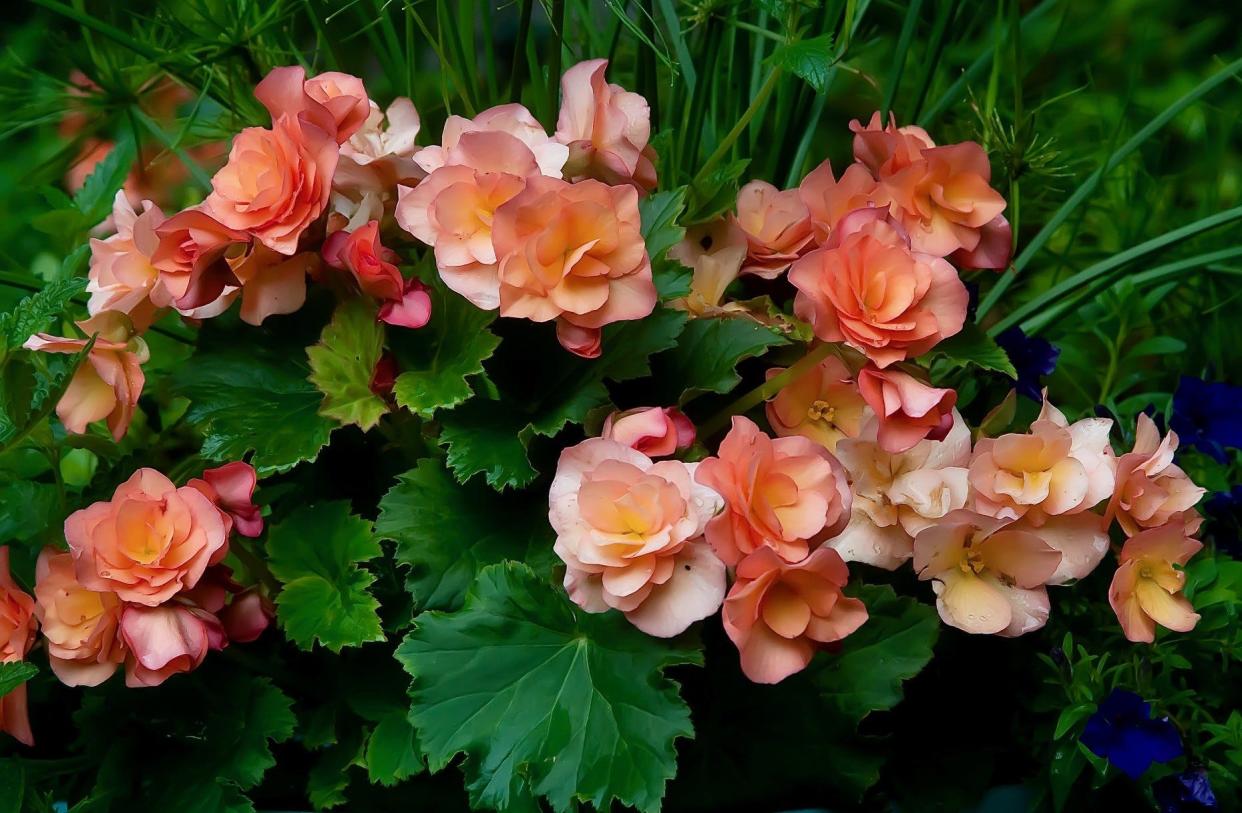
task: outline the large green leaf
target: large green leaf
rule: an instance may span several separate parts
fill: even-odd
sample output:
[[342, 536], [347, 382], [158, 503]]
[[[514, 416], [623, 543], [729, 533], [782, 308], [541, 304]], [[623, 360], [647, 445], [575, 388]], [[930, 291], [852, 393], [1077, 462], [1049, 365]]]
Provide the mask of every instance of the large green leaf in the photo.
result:
[[769, 59], [769, 64], [789, 71], [805, 80], [818, 93], [823, 93], [826, 89], [833, 62], [833, 34], [824, 34], [819, 36], [778, 46]]
[[701, 392], [728, 393], [739, 383], [740, 377], [734, 369], [742, 360], [763, 354], [770, 348], [787, 344], [788, 340], [778, 333], [749, 319], [731, 318], [702, 318], [689, 321], [674, 348], [653, 357], [652, 364], [655, 379], [663, 387], [662, 400], [670, 404]]
[[691, 270], [666, 256], [668, 250], [683, 238], [685, 231], [677, 222], [685, 207], [686, 187], [654, 193], [642, 199], [639, 204], [643, 235], [652, 265], [654, 279], [662, 302], [688, 294], [691, 277]]
[[10, 311], [0, 313], [0, 361], [10, 351], [19, 347], [33, 334], [47, 329], [54, 318], [62, 314], [73, 298], [84, 290], [86, 281], [80, 278], [51, 281], [39, 291], [23, 299]]
[[497, 489], [525, 486], [535, 478], [536, 472], [529, 462], [526, 449], [527, 424], [522, 415], [506, 409], [502, 402], [476, 400], [444, 414], [439, 442], [447, 450], [446, 462], [460, 481], [465, 482], [482, 473], [488, 484]]
[[433, 316], [428, 325], [417, 330], [393, 331], [392, 342], [401, 372], [397, 379], [394, 391], [397, 403], [424, 417], [430, 417], [436, 410], [453, 408], [469, 398], [472, 393], [468, 378], [483, 372], [483, 362], [493, 354], [500, 340], [487, 329], [496, 316], [493, 312], [481, 310], [464, 298], [446, 288], [436, 280], [433, 286]]
[[370, 782], [385, 785], [393, 785], [419, 773], [425, 768], [416, 732], [405, 713], [395, 712], [386, 716], [376, 725], [367, 741], [364, 757]]
[[987, 332], [973, 322], [968, 321], [960, 332], [938, 344], [931, 353], [943, 355], [952, 367], [971, 365], [984, 369], [1001, 373], [1013, 379], [1017, 379], [1017, 373], [1006, 353]]
[[547, 798], [555, 811], [569, 811], [582, 801], [606, 811], [614, 801], [645, 811], [658, 811], [666, 782], [676, 771], [674, 739], [693, 735], [688, 709], [678, 696], [677, 685], [660, 674], [670, 665], [700, 662], [699, 652], [643, 635], [616, 613], [590, 615], [575, 609], [561, 591], [542, 581], [527, 566], [508, 562], [482, 569], [461, 611], [424, 613], [396, 655], [413, 677], [411, 718], [419, 731], [430, 768], [440, 771], [460, 753], [468, 755], [464, 768], [473, 805], [505, 809], [531, 792]]
[[232, 332], [220, 331], [199, 341], [201, 345], [187, 364], [174, 376], [174, 390], [192, 401], [185, 419], [203, 434], [202, 455], [216, 461], [240, 460], [253, 449], [252, 463], [261, 476], [286, 470], [305, 460], [313, 460], [328, 441], [334, 422], [318, 414], [324, 397], [308, 379], [305, 349], [274, 328], [258, 330], [237, 325]]
[[0, 697], [6, 695], [36, 675], [38, 670], [34, 664], [26, 661], [0, 662]]
[[375, 576], [357, 565], [381, 554], [382, 550], [368, 520], [351, 515], [348, 502], [332, 502], [302, 507], [271, 529], [268, 541], [269, 567], [284, 586], [276, 598], [278, 616], [289, 637], [303, 649], [312, 649], [315, 640], [336, 653], [342, 648], [385, 639], [377, 612], [379, 605], [368, 590]]
[[551, 547], [553, 542], [544, 504], [538, 500], [505, 498], [478, 482], [459, 484], [436, 460], [424, 459], [413, 469], [400, 476], [397, 484], [382, 498], [375, 532], [396, 542], [396, 559], [410, 567], [407, 585], [415, 600], [416, 610], [460, 608], [470, 584], [481, 567], [508, 559], [524, 560], [529, 546]]
[[375, 306], [359, 297], [342, 302], [336, 310], [331, 321], [324, 329], [320, 342], [306, 350], [311, 371], [310, 380], [324, 396], [318, 413], [346, 425], [353, 424], [366, 431], [375, 426], [387, 409], [384, 400], [372, 392], [370, 384], [385, 343], [383, 324], [377, 321]]

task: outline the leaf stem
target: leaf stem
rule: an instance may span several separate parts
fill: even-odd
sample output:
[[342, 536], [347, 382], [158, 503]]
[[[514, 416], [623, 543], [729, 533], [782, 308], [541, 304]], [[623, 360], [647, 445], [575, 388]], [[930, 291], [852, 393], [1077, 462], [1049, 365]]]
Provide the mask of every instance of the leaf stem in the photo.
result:
[[774, 66], [753, 100], [739, 120], [704, 163], [692, 182], [692, 186], [700, 184], [728, 153], [758, 111], [765, 103], [775, 89], [783, 72], [781, 68]]
[[800, 360], [734, 401], [699, 426], [699, 437], [704, 439], [718, 434], [735, 415], [744, 413], [773, 397], [790, 382], [795, 380], [828, 356], [837, 352], [837, 347], [834, 343], [824, 342], [813, 348]]

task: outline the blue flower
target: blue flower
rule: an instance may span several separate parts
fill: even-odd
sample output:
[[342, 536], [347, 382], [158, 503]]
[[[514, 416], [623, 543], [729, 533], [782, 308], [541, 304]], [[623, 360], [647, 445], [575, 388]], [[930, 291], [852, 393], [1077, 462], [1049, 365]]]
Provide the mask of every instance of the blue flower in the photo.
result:
[[1242, 484], [1232, 486], [1230, 491], [1215, 493], [1205, 505], [1205, 510], [1209, 519], [1206, 534], [1215, 544], [1217, 548], [1235, 558], [1242, 558]]
[[1151, 719], [1151, 706], [1139, 696], [1129, 691], [1114, 689], [1087, 721], [1081, 740], [1093, 753], [1104, 758], [1132, 778], [1140, 777], [1154, 762], [1167, 762], [1183, 754], [1178, 731], [1167, 718]]
[[1014, 384], [1018, 393], [1037, 402], [1042, 402], [1042, 376], [1050, 375], [1055, 369], [1061, 350], [1043, 338], [1028, 337], [1019, 327], [1015, 326], [1005, 330], [996, 337], [997, 342], [1006, 352], [1019, 375]]
[[1177, 433], [1182, 444], [1196, 447], [1223, 463], [1229, 462], [1224, 448], [1242, 448], [1242, 389], [1222, 382], [1209, 382], [1183, 375], [1174, 396], [1171, 428]]
[[1160, 813], [1198, 813], [1217, 809], [1217, 802], [1204, 768], [1193, 768], [1185, 772], [1164, 777], [1153, 784], [1152, 789], [1159, 807]]

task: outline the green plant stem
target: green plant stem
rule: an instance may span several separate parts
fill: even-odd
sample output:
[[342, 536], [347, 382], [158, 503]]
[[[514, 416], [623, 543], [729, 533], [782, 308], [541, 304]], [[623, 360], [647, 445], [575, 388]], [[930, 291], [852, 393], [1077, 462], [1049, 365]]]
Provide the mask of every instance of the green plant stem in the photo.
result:
[[704, 163], [692, 182], [692, 186], [701, 183], [728, 153], [749, 124], [752, 119], [775, 89], [782, 72], [781, 68], [777, 67], [772, 69], [759, 91], [739, 120]]
[[888, 88], [885, 94], [880, 111], [882, 120], [887, 120], [899, 88], [907, 57], [918, 21], [922, 0], [910, 0], [899, 37], [892, 67], [890, 73]]
[[266, 563], [250, 546], [250, 542], [240, 535], [234, 535], [229, 548], [245, 566], [250, 571], [251, 575], [259, 579], [269, 591], [270, 595], [274, 596], [280, 592], [281, 586], [269, 569]]
[[522, 82], [528, 72], [525, 44], [529, 34], [534, 0], [521, 0], [517, 33], [514, 43], [514, 53], [510, 76], [510, 83], [508, 96], [510, 101], [520, 101]]
[[784, 386], [798, 378], [825, 358], [838, 351], [835, 344], [824, 342], [813, 348], [800, 360], [734, 401], [706, 421], [700, 424], [699, 433], [700, 440], [710, 438], [721, 432], [734, 415], [742, 414], [775, 396]]

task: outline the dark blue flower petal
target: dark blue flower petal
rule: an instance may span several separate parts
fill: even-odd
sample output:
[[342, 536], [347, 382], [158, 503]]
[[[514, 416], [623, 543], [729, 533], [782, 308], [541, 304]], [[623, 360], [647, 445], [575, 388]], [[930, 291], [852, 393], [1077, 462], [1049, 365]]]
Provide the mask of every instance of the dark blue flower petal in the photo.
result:
[[1159, 807], [1160, 813], [1201, 813], [1218, 809], [1218, 804], [1205, 770], [1201, 768], [1193, 768], [1185, 772], [1164, 777], [1153, 784], [1152, 789]]
[[1139, 695], [1116, 688], [1099, 706], [1084, 728], [1081, 740], [1095, 755], [1102, 757], [1133, 778], [1140, 776], [1155, 762], [1167, 762], [1183, 754], [1178, 731], [1167, 718], [1151, 720], [1150, 707]]
[[1222, 382], [1210, 382], [1183, 375], [1174, 396], [1171, 428], [1176, 431], [1182, 444], [1196, 447], [1221, 462], [1228, 462], [1225, 448], [1242, 448], [1242, 395], [1242, 389]]
[[997, 342], [1006, 352], [1018, 373], [1015, 386], [1019, 394], [1038, 402], [1042, 401], [1042, 377], [1049, 375], [1055, 370], [1060, 350], [1045, 339], [1034, 337], [1028, 337], [1019, 327], [1015, 326], [1005, 330], [996, 337]]

